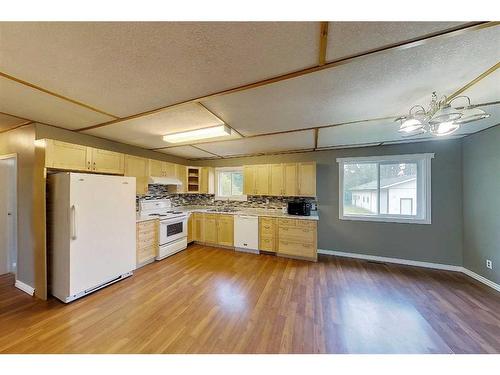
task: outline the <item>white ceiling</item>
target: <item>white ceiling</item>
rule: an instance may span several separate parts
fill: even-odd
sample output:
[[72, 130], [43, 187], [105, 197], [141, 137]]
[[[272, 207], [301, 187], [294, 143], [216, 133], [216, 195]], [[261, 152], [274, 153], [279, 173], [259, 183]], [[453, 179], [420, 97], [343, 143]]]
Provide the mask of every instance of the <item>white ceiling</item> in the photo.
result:
[[156, 151], [160, 152], [180, 157], [188, 159], [209, 158], [213, 158], [214, 155], [196, 148], [191, 146], [182, 146], [178, 147], [173, 147], [162, 149]]
[[[127, 116], [316, 65], [318, 65], [320, 22], [271, 22], [211, 23], [205, 22], [31, 23], [0, 23], [0, 71], [117, 116]], [[160, 148], [168, 145], [160, 138], [164, 134], [216, 125], [223, 121], [246, 136], [402, 115], [414, 104], [428, 104], [432, 91], [449, 95], [500, 61], [500, 26], [495, 26], [448, 37], [435, 39], [420, 45], [360, 58], [332, 68], [267, 85], [230, 94], [215, 96], [202, 101], [209, 111], [199, 104], [190, 103], [90, 130], [85, 133], [146, 148]], [[113, 120], [108, 116], [0, 76], [0, 111], [21, 117], [74, 130]], [[460, 23], [434, 22], [331, 22], [329, 26], [327, 61], [452, 28]], [[310, 149], [314, 147], [313, 130], [276, 135], [253, 137], [222, 142], [201, 143], [197, 146], [211, 153], [188, 146], [160, 149], [164, 152], [187, 158], [212, 158], [213, 154], [230, 156]], [[363, 122], [320, 130], [319, 147], [333, 147], [402, 141], [392, 118], [385, 121]], [[497, 71], [464, 92], [476, 103], [499, 100], [500, 75]], [[499, 123], [500, 115], [495, 106], [490, 119], [465, 126], [476, 130]]]
[[62, 127], [69, 129], [76, 129], [112, 120], [113, 118], [48, 94], [30, 87], [2, 77], [0, 77], [0, 111], [39, 122], [45, 123]]
[[200, 144], [197, 147], [220, 156], [230, 156], [280, 152], [284, 151], [314, 149], [314, 130], [305, 131], [290, 133], [254, 137], [224, 142], [216, 142]]
[[[125, 143], [147, 148], [158, 148], [173, 145], [162, 140], [162, 136], [167, 134], [213, 126], [222, 124], [221, 120], [216, 117], [198, 103], [190, 103], [146, 116], [116, 123], [111, 125], [86, 131], [84, 133], [119, 141]], [[239, 138], [238, 133], [232, 132], [231, 138]]]
[[371, 50], [396, 43], [420, 37], [433, 33], [446, 30], [464, 23], [461, 22], [329, 22], [327, 50], [326, 60], [330, 61]]
[[208, 99], [202, 103], [245, 135], [251, 135], [268, 132], [304, 128], [391, 116], [396, 116], [406, 113], [411, 106], [418, 103], [425, 104], [429, 102], [432, 91], [436, 91], [440, 94], [450, 94], [492, 66], [500, 60], [500, 48], [491, 48], [491, 44], [500, 45], [500, 28], [490, 28], [472, 32], [460, 37], [436, 40], [424, 45], [404, 50], [400, 50], [363, 58], [344, 65], [253, 89]]
[[1, 71], [93, 106], [109, 113], [122, 117], [145, 111], [311, 66], [316, 64], [319, 49], [318, 44], [319, 22], [235, 22], [103, 22], [19, 23], [0, 23], [1, 56], [0, 67]]
[[0, 113], [0, 131], [3, 131], [27, 122], [27, 120], [8, 115], [6, 114]]

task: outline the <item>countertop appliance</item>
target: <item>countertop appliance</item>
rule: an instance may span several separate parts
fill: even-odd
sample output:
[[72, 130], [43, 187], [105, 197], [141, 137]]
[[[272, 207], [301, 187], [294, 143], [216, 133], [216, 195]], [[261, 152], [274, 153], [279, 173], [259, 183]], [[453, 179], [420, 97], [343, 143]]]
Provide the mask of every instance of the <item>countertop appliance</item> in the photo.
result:
[[308, 216], [312, 215], [311, 214], [311, 203], [307, 202], [306, 200], [300, 199], [299, 200], [295, 200], [287, 202], [287, 213], [291, 215]]
[[160, 260], [165, 258], [187, 248], [187, 228], [188, 214], [184, 212], [178, 211], [172, 208], [170, 199], [155, 199], [151, 200], [141, 200], [139, 203], [139, 212], [141, 216], [150, 216], [158, 218], [160, 222], [159, 233], [159, 250], [156, 259]]
[[242, 215], [236, 215], [234, 218], [234, 245], [236, 250], [239, 251], [255, 253], [259, 253], [258, 247], [259, 243], [258, 224], [258, 216]]
[[64, 172], [48, 175], [48, 225], [50, 232], [49, 251], [51, 263], [51, 293], [63, 302], [68, 303], [131, 275], [136, 266], [135, 177], [126, 177]]

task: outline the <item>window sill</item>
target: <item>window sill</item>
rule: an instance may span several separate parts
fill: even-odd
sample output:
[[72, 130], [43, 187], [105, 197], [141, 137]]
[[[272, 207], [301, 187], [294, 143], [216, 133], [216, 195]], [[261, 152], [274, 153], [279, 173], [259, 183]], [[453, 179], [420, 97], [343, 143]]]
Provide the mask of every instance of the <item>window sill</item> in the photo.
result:
[[391, 216], [385, 217], [376, 216], [372, 217], [366, 216], [345, 215], [339, 217], [340, 220], [357, 221], [383, 222], [392, 223], [418, 224], [431, 224], [431, 219], [410, 218], [406, 218], [392, 217]]

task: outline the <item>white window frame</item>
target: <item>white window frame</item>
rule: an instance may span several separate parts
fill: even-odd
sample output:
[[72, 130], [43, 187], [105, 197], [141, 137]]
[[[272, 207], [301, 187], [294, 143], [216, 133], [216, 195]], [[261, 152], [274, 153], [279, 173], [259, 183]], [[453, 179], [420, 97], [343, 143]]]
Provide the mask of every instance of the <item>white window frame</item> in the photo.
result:
[[[339, 165], [339, 219], [343, 220], [366, 221], [421, 224], [431, 224], [431, 161], [434, 157], [434, 153], [423, 153], [419, 154], [392, 155], [382, 156], [338, 158], [336, 160]], [[380, 214], [372, 216], [364, 215], [344, 215], [344, 165], [354, 163], [360, 164], [365, 163], [378, 163], [378, 176], [380, 176], [380, 165], [385, 163], [389, 164], [394, 163], [417, 163], [417, 215], [400, 215]], [[380, 205], [380, 196], [377, 203]]]
[[[240, 167], [221, 167], [215, 168], [215, 200], [222, 201], [247, 201], [247, 195], [243, 194], [242, 195], [224, 196], [220, 196], [219, 193], [219, 173], [222, 172], [241, 172], [243, 175], [243, 166], [238, 166]], [[244, 185], [244, 180], [243, 183]]]

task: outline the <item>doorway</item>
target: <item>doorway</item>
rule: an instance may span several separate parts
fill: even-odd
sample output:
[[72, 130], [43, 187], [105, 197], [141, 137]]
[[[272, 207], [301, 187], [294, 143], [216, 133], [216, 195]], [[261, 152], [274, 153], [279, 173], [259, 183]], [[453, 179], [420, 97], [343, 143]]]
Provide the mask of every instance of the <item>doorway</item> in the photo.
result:
[[0, 155], [0, 275], [8, 273], [17, 274], [17, 157], [14, 153], [9, 155]]

